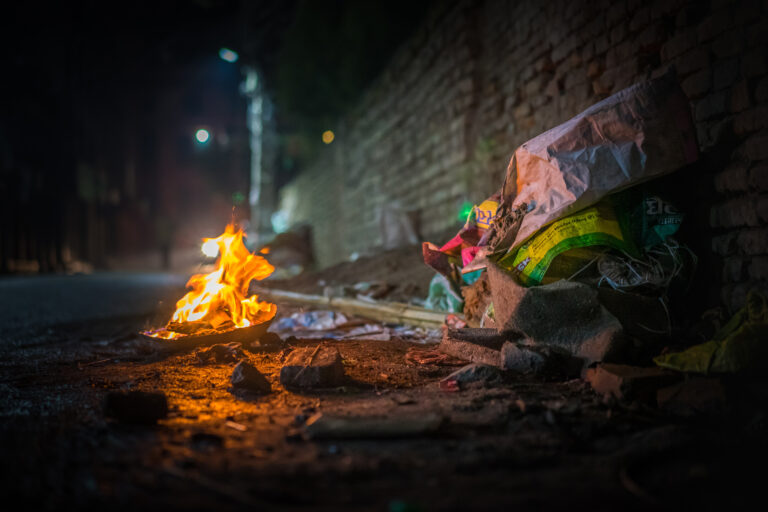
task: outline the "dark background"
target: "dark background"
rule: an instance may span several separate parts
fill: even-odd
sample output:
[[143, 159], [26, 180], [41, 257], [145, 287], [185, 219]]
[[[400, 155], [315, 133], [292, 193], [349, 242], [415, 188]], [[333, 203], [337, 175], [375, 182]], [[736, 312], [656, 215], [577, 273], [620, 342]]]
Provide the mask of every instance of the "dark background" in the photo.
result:
[[[344, 112], [426, 11], [428, 2], [340, 1], [327, 2], [198, 0], [182, 1], [111, 3], [84, 1], [70, 2], [14, 3], [3, 18], [3, 103], [0, 121], [0, 272], [44, 272], [120, 266], [133, 256], [141, 267], [153, 264], [161, 252], [196, 245], [202, 236], [216, 236], [231, 216], [247, 220], [250, 154], [246, 121], [246, 98], [239, 92], [245, 68], [256, 69], [262, 82], [275, 135], [269, 142], [274, 161], [274, 188], [290, 180], [319, 146], [318, 129]], [[217, 57], [222, 46], [237, 51], [240, 59], [232, 64]], [[196, 144], [193, 133], [203, 127], [214, 135], [206, 145]]]

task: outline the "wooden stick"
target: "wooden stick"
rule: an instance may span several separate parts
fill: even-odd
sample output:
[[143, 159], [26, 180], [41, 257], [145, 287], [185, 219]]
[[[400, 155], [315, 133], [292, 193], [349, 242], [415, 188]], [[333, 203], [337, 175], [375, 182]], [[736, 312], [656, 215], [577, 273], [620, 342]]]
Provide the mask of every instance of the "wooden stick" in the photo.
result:
[[398, 302], [371, 301], [349, 298], [338, 298], [298, 293], [282, 290], [259, 288], [256, 293], [274, 302], [279, 302], [320, 306], [345, 313], [364, 317], [383, 322], [402, 324], [430, 328], [438, 328], [444, 324], [446, 312], [433, 310]]

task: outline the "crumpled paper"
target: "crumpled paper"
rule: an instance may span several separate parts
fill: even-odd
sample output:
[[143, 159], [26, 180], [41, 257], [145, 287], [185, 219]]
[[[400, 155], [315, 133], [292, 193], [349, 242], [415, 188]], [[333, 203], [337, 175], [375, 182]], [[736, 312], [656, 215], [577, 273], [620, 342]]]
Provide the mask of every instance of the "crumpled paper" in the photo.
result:
[[673, 171], [696, 160], [699, 154], [688, 101], [673, 74], [669, 73], [663, 77], [633, 85], [594, 105], [572, 119], [526, 142], [516, 150], [508, 167], [502, 192], [502, 201], [516, 208], [527, 203], [528, 209], [509, 251], [515, 250], [526, 240], [549, 223], [594, 204], [607, 195]]

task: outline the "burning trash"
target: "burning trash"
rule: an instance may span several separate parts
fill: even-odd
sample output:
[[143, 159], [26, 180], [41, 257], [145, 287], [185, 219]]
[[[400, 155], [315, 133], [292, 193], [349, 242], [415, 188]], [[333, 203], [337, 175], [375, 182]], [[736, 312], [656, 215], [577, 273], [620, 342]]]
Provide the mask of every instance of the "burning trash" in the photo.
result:
[[141, 332], [146, 336], [157, 339], [171, 340], [205, 339], [218, 342], [220, 337], [237, 338], [246, 337], [252, 340], [264, 332], [277, 312], [276, 304], [259, 300], [257, 295], [248, 295], [251, 280], [261, 280], [272, 274], [274, 268], [263, 256], [251, 253], [243, 243], [244, 232], [231, 223], [222, 235], [216, 238], [204, 239], [204, 246], [212, 247], [215, 243], [219, 255], [214, 272], [193, 275], [186, 284], [190, 291], [176, 303], [176, 309], [167, 325], [158, 329]]

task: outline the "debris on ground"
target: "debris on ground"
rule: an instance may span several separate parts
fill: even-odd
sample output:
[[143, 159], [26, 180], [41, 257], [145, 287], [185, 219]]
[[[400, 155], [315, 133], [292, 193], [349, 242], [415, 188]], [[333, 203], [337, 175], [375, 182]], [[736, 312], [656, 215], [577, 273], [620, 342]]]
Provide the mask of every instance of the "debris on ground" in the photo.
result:
[[195, 354], [201, 364], [210, 363], [224, 363], [235, 362], [241, 359], [244, 355], [242, 349], [241, 351], [242, 344], [238, 342], [232, 342], [225, 344], [216, 344], [209, 347], [198, 349]]
[[689, 348], [682, 352], [670, 353], [658, 356], [654, 360], [659, 366], [680, 371], [704, 374], [719, 373], [762, 372], [768, 367], [768, 305], [765, 296], [751, 290], [747, 297], [746, 305], [735, 314], [728, 323], [719, 330], [710, 341]]
[[264, 394], [272, 392], [271, 384], [259, 370], [246, 361], [242, 361], [235, 366], [230, 379], [234, 389]]
[[447, 354], [468, 361], [497, 366], [501, 366], [501, 348], [504, 342], [514, 338], [513, 334], [505, 332], [500, 332], [495, 329], [485, 328], [472, 328], [454, 329], [446, 328], [439, 348]]
[[461, 359], [450, 355], [446, 353], [439, 348], [421, 348], [413, 347], [408, 349], [405, 355], [405, 360], [408, 364], [415, 365], [428, 365], [451, 366], [461, 366], [466, 364], [467, 360]]
[[528, 339], [521, 342], [505, 342], [501, 349], [501, 368], [510, 371], [521, 374], [543, 375], [548, 377], [575, 378], [581, 376], [583, 364], [582, 360], [556, 347], [531, 344]]
[[495, 366], [484, 364], [473, 363], [457, 370], [439, 382], [439, 386], [441, 390], [451, 392], [464, 390], [472, 388], [485, 387], [492, 386], [501, 382], [501, 374], [499, 368]]
[[692, 377], [674, 385], [659, 389], [657, 393], [657, 404], [661, 410], [682, 416], [691, 416], [699, 414], [712, 415], [718, 415], [726, 412], [728, 405], [726, 391], [720, 379], [716, 378]]
[[343, 384], [345, 376], [341, 355], [337, 349], [321, 343], [314, 347], [296, 348], [288, 356], [280, 371], [280, 381], [286, 388], [326, 388], [339, 386]]
[[277, 333], [271, 332], [267, 332], [257, 340], [249, 344], [246, 344], [244, 348], [252, 352], [271, 352], [280, 350], [284, 348], [286, 344], [286, 340], [283, 340]]
[[158, 392], [130, 391], [126, 392], [112, 391], [107, 394], [104, 401], [104, 412], [105, 416], [126, 424], [152, 425], [168, 416], [169, 409], [167, 399], [164, 393]]
[[307, 420], [303, 430], [305, 437], [312, 440], [327, 439], [380, 439], [414, 437], [433, 433], [439, 429], [444, 420], [442, 416], [434, 413], [404, 414], [381, 416], [346, 416], [317, 413]]
[[602, 395], [620, 400], [636, 400], [651, 404], [655, 403], [657, 391], [663, 388], [668, 387], [682, 379], [680, 374], [656, 367], [637, 367], [628, 365], [604, 363], [586, 371], [586, 379], [590, 384], [595, 392]]

